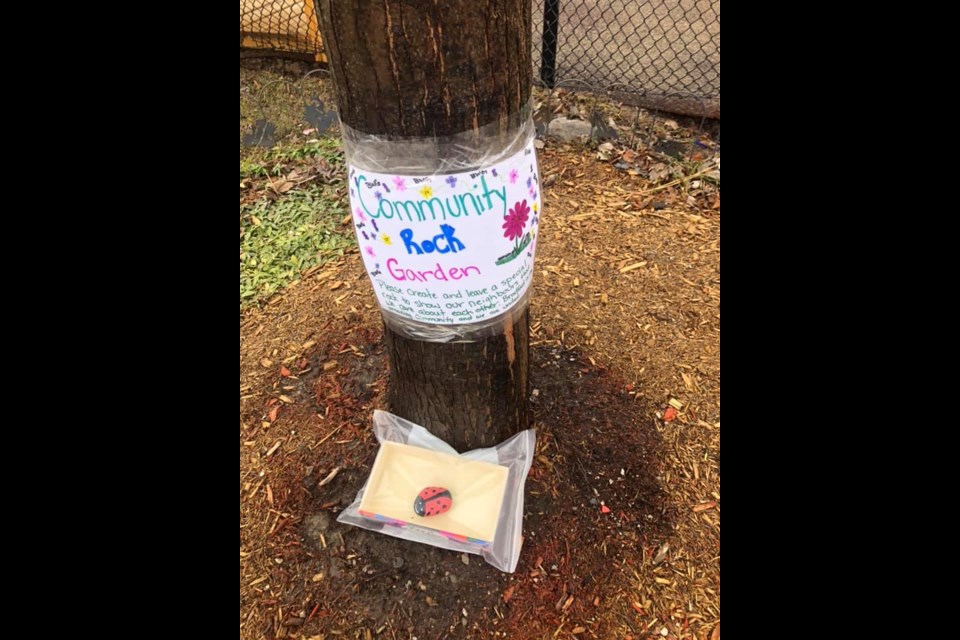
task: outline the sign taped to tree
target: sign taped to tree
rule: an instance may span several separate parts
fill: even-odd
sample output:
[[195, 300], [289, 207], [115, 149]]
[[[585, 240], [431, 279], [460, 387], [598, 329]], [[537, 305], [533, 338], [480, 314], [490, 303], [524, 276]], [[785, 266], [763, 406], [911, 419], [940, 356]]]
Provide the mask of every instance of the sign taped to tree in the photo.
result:
[[520, 151], [492, 165], [465, 172], [418, 175], [374, 172], [350, 165], [349, 178], [352, 218], [364, 264], [382, 308], [404, 318], [427, 324], [445, 325], [481, 323], [504, 313], [523, 299], [532, 280], [541, 209], [539, 175], [535, 150], [532, 138]]

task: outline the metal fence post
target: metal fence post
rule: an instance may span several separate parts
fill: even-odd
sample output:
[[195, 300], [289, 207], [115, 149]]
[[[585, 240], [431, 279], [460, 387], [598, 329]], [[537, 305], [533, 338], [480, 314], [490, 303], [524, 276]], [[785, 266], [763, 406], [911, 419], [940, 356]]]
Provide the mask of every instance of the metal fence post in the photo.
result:
[[552, 89], [555, 84], [558, 25], [559, 19], [559, 0], [545, 0], [543, 24], [541, 58], [541, 79], [546, 86]]

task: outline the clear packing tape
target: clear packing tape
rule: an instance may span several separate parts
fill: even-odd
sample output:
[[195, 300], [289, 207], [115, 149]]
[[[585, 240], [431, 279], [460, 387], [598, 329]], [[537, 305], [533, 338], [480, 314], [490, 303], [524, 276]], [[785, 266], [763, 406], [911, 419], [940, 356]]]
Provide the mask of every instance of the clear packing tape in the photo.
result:
[[[524, 108], [505, 118], [466, 132], [443, 137], [409, 138], [369, 135], [341, 124], [346, 159], [351, 173], [351, 200], [358, 241], [379, 301], [386, 326], [402, 336], [416, 340], [436, 342], [475, 342], [503, 333], [505, 325], [515, 323], [529, 306], [533, 253], [538, 226], [540, 175], [534, 147], [535, 127], [532, 117], [532, 102]], [[524, 250], [523, 242], [531, 243], [525, 257], [530, 269], [524, 269], [522, 291], [513, 291], [509, 307], [496, 310], [496, 314], [461, 323], [448, 316], [442, 320], [422, 321], [409, 316], [416, 314], [388, 309], [384, 302], [383, 281], [378, 286], [377, 277], [386, 278], [385, 274], [402, 273], [396, 260], [383, 262], [384, 251], [395, 251], [399, 240], [396, 227], [390, 232], [391, 246], [371, 242], [365, 247], [363, 241], [387, 224], [374, 204], [397, 193], [388, 184], [376, 192], [376, 202], [369, 197], [361, 209], [354, 198], [365, 184], [356, 182], [356, 175], [365, 172], [371, 175], [392, 176], [407, 194], [425, 193], [421, 185], [425, 179], [436, 188], [446, 188], [443, 182], [462, 185], [479, 173], [503, 183], [503, 213], [518, 216], [516, 233], [526, 232], [526, 236], [516, 237], [516, 251]], [[506, 228], [511, 217], [507, 215], [488, 224], [482, 235], [456, 236], [448, 230], [446, 239], [440, 234], [433, 236], [436, 247], [429, 241], [416, 245], [443, 253], [438, 240], [462, 247], [459, 238], [483, 245], [491, 245], [491, 229], [501, 236], [500, 223]], [[526, 211], [527, 219], [534, 213], [528, 231], [523, 217], [508, 205], [508, 196], [519, 205], [519, 199], [507, 190], [518, 192], [526, 186], [524, 205], [534, 209]], [[527, 181], [513, 182], [515, 170], [508, 168], [522, 161], [523, 170], [530, 169]], [[460, 195], [463, 212], [473, 203], [483, 207], [483, 199]], [[465, 214], [463, 219], [444, 219], [448, 224], [476, 222]], [[436, 300], [435, 305], [452, 306], [458, 302]], [[454, 279], [465, 270], [452, 268]], [[473, 286], [475, 281], [464, 278], [464, 286]], [[485, 188], [496, 197], [500, 194], [483, 183]], [[494, 271], [487, 260], [485, 274]], [[510, 267], [524, 263], [524, 255], [518, 255], [522, 259]], [[379, 222], [368, 225], [368, 216]], [[461, 301], [461, 305], [478, 303]], [[495, 197], [491, 203], [500, 206]], [[425, 304], [418, 299], [412, 304]], [[443, 260], [450, 256], [436, 256]]]

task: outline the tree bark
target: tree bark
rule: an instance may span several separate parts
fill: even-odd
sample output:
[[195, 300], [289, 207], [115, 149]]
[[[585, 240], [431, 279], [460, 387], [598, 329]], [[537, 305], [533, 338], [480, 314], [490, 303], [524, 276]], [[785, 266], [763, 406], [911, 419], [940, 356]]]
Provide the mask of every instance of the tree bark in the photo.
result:
[[[375, 135], [413, 137], [438, 137], [473, 131], [490, 124], [505, 137], [531, 95], [531, 0], [319, 0], [320, 27], [338, 97], [338, 108], [342, 123], [357, 131]], [[384, 327], [391, 375], [388, 397], [390, 411], [425, 427], [460, 451], [493, 445], [528, 426], [529, 313], [525, 311], [514, 323], [506, 322], [501, 331], [485, 340], [463, 343], [436, 343], [409, 339]]]

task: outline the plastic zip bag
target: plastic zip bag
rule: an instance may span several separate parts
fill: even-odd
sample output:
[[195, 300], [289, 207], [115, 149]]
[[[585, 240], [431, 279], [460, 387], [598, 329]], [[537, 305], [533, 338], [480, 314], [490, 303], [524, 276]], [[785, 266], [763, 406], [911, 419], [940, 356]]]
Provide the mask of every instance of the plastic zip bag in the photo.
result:
[[[522, 544], [524, 489], [535, 449], [535, 430], [528, 429], [491, 448], [478, 449], [461, 454], [421, 426], [384, 411], [376, 410], [373, 416], [374, 432], [381, 445], [373, 470], [353, 502], [338, 518], [340, 522], [400, 538], [456, 551], [481, 555], [486, 562], [503, 571], [511, 573], [516, 569]], [[443, 515], [419, 518], [414, 512], [414, 503], [419, 491], [428, 487], [448, 488], [452, 494], [452, 506]], [[383, 443], [395, 443], [404, 447], [385, 447]], [[431, 454], [412, 450], [407, 447], [425, 450]], [[495, 467], [506, 468], [505, 474]], [[427, 456], [433, 463], [424, 463]], [[369, 510], [375, 504], [376, 513]]]

